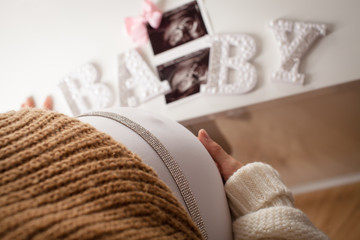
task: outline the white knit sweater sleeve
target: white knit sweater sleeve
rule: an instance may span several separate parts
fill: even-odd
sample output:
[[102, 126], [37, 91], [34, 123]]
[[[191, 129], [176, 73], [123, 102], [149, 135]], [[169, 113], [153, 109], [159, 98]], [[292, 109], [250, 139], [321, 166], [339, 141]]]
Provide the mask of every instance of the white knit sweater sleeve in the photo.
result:
[[278, 172], [268, 165], [263, 163], [252, 163], [246, 165], [233, 174], [225, 184], [225, 188], [232, 214], [235, 219], [233, 223], [234, 239], [248, 240], [261, 239], [307, 239], [311, 240], [320, 239], [328, 239], [328, 237], [315, 227], [304, 213], [293, 206], [293, 197], [291, 193], [280, 179]]

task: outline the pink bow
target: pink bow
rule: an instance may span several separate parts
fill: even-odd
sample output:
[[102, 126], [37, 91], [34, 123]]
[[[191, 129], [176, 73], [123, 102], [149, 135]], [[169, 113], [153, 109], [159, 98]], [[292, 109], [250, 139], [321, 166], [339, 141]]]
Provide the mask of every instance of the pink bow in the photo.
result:
[[162, 18], [162, 12], [158, 10], [156, 6], [149, 0], [144, 0], [143, 4], [142, 5], [142, 15], [137, 17], [127, 17], [125, 20], [126, 31], [134, 43], [138, 46], [143, 44], [147, 42], [148, 38], [147, 30], [146, 27], [146, 23], [150, 23], [148, 24], [153, 28], [157, 29], [160, 25]]

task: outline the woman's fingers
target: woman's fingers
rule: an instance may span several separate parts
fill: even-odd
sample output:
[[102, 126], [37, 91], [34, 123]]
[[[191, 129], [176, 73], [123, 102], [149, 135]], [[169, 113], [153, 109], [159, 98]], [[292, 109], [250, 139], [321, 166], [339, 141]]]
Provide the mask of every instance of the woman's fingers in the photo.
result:
[[53, 100], [51, 96], [47, 96], [43, 104], [43, 109], [49, 110], [53, 110]]
[[35, 103], [33, 98], [32, 97], [28, 97], [25, 102], [21, 105], [21, 108], [33, 108], [35, 107]]
[[[48, 110], [53, 110], [53, 100], [51, 96], [47, 96], [43, 104], [42, 108]], [[21, 105], [21, 108], [34, 108], [36, 107], [34, 99], [32, 97], [28, 97], [25, 102]]]
[[231, 155], [227, 154], [219, 144], [212, 140], [204, 129], [201, 129], [198, 134], [198, 138], [210, 154], [215, 162], [224, 180], [227, 181], [231, 176], [235, 172], [240, 168], [243, 166], [240, 162], [233, 158]]
[[201, 129], [198, 134], [198, 138], [210, 154], [216, 163], [221, 164], [225, 160], [230, 157], [223, 149], [221, 146], [211, 139], [207, 133], [204, 129]]

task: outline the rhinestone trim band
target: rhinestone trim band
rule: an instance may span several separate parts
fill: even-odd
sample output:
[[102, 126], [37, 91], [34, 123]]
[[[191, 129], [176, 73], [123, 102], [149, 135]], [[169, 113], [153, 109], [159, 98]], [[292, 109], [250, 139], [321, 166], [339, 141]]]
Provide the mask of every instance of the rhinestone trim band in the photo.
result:
[[107, 112], [92, 112], [90, 113], [83, 114], [77, 117], [92, 116], [96, 116], [108, 118], [116, 121], [122, 124], [132, 130], [145, 140], [155, 151], [161, 159], [169, 171], [171, 175], [176, 183], [191, 217], [198, 227], [204, 239], [208, 239], [207, 232], [196, 201], [194, 197], [191, 189], [185, 176], [176, 161], [162, 143], [149, 131], [137, 123], [125, 117], [115, 113]]

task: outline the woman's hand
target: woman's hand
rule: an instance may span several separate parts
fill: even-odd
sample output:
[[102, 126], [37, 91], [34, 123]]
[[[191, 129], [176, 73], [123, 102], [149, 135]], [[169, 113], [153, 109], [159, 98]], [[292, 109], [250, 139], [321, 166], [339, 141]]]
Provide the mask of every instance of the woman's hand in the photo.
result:
[[210, 154], [215, 162], [218, 168], [221, 175], [225, 182], [230, 178], [230, 176], [243, 166], [243, 164], [242, 164], [224, 151], [223, 149], [219, 144], [212, 140], [204, 129], [201, 129], [198, 133], [198, 138]]

